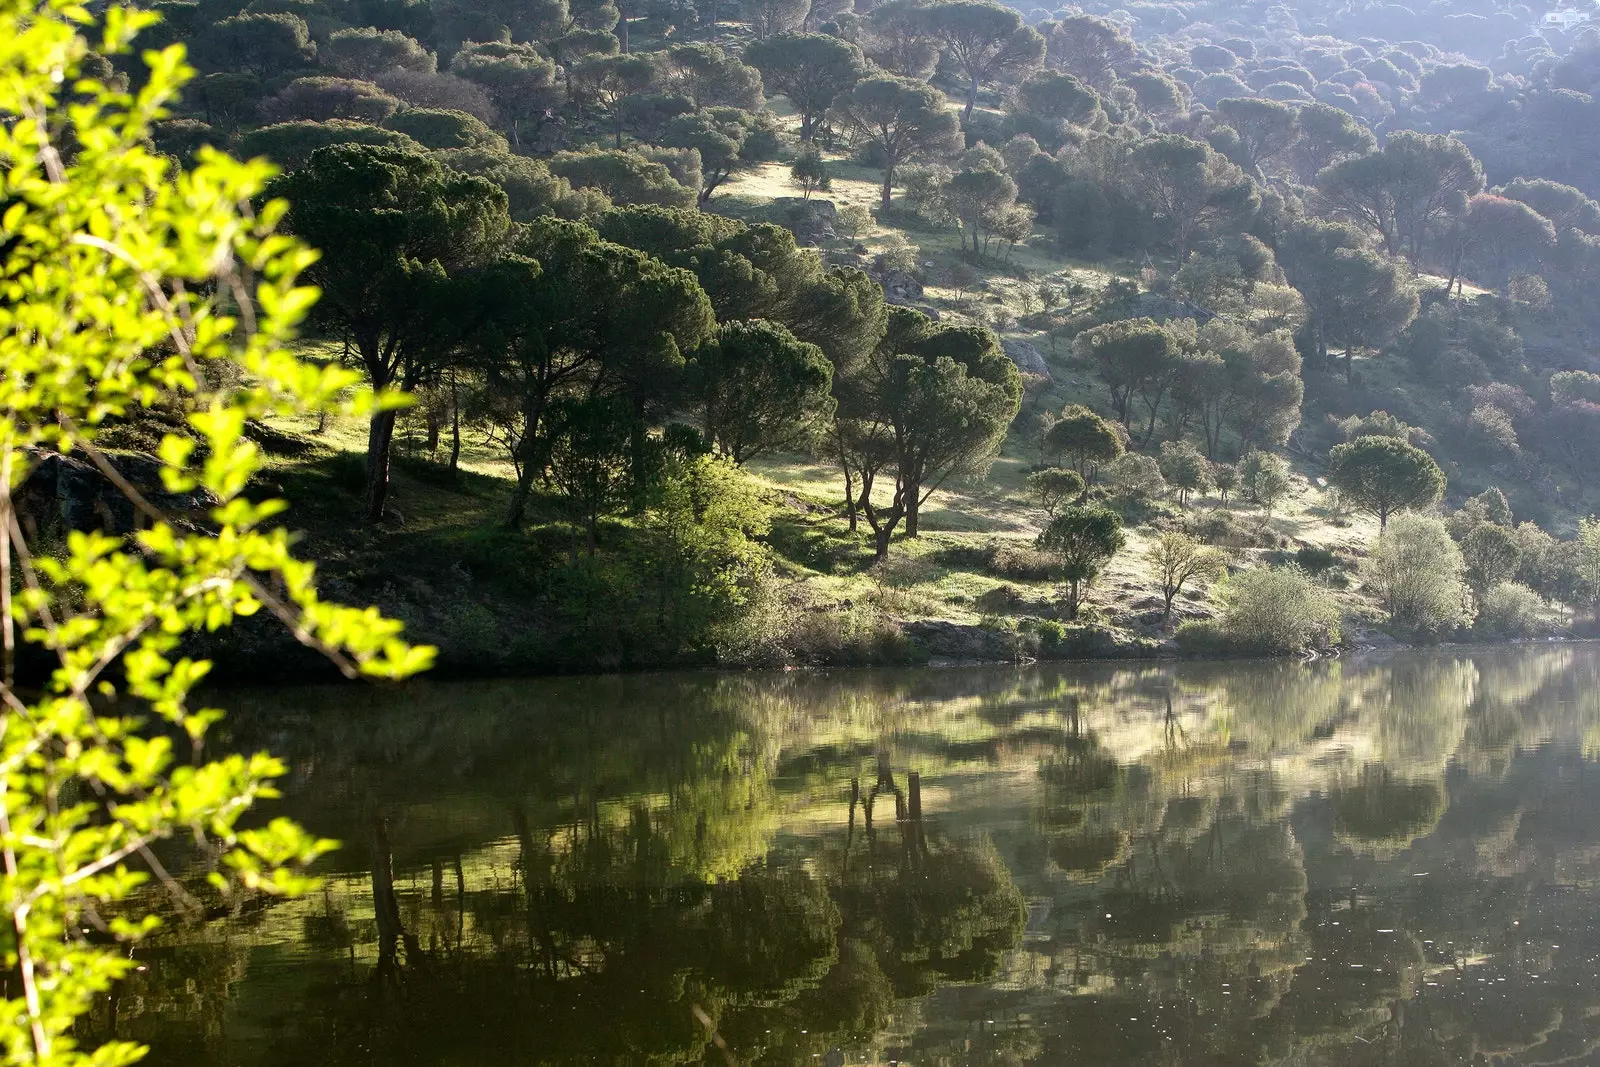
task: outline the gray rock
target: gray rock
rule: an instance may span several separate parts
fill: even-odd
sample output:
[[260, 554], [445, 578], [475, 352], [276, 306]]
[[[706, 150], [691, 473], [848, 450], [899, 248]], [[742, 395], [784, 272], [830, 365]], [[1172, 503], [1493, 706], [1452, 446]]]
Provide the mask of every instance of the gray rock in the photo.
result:
[[[124, 494], [89, 461], [43, 450], [30, 454], [30, 471], [16, 495], [18, 514], [26, 535], [32, 539], [49, 530], [76, 531], [99, 531], [110, 534], [126, 534], [150, 523], [142, 518]], [[152, 505], [177, 523], [188, 522], [191, 515], [214, 506], [219, 500], [207, 493], [167, 493], [160, 479], [160, 462], [148, 456], [117, 456], [112, 462], [116, 470]]]
[[904, 628], [908, 637], [934, 660], [962, 662], [1013, 662], [1021, 657], [1016, 635], [977, 626], [960, 624], [944, 620], [916, 620], [905, 624]]
[[1023, 374], [1050, 379], [1051, 375], [1047, 362], [1041, 352], [1031, 342], [1020, 340], [1003, 340], [1002, 345], [1004, 350]]
[[1141, 293], [1134, 300], [1134, 316], [1147, 317], [1161, 323], [1181, 319], [1191, 319], [1201, 326], [1215, 318], [1215, 314], [1199, 306], [1172, 297], [1154, 293]]

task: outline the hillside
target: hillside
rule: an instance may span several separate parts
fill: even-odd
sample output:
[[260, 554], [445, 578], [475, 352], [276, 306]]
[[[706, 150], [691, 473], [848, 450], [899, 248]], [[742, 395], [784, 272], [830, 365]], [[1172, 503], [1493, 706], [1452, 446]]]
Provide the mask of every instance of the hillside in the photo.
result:
[[[1360, 25], [1345, 8], [1194, 3], [1048, 12], [962, 2], [593, 5], [564, 0], [514, 9], [438, 0], [393, 10], [342, 0], [166, 1], [151, 43], [182, 42], [199, 70], [180, 111], [158, 126], [157, 146], [182, 160], [209, 144], [276, 162], [288, 229], [323, 251], [309, 277], [324, 290], [307, 349], [418, 398], [395, 422], [276, 425], [277, 479], [329, 584], [403, 615], [463, 671], [1275, 650], [1377, 640], [1504, 639], [1581, 631], [1600, 598], [1600, 526], [1591, 524], [1600, 433], [1600, 209], [1593, 184], [1600, 26], [1516, 4], [1426, 18], [1391, 4]], [[1066, 500], [1041, 501], [1030, 475], [1072, 467], [1088, 481]], [[1155, 545], [1195, 564], [1165, 614]], [[1281, 633], [1249, 608], [1290, 594], [1303, 609]], [[158, 438], [135, 416], [109, 443], [138, 453]], [[141, 65], [121, 58], [100, 74], [136, 86]]]

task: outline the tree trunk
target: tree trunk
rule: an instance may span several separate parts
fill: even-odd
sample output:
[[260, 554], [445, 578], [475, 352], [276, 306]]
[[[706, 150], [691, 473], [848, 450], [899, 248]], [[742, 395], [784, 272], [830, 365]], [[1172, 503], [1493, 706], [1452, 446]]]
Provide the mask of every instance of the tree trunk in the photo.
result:
[[506, 519], [506, 528], [513, 530], [520, 529], [525, 516], [526, 503], [529, 496], [534, 478], [534, 465], [529, 458], [524, 458], [513, 493], [512, 503]]
[[615, 34], [618, 40], [620, 53], [624, 55], [629, 54], [630, 48], [628, 21], [627, 15], [622, 13], [615, 28]]
[[647, 466], [648, 428], [646, 424], [643, 400], [634, 399], [634, 415], [630, 429], [630, 442], [629, 455], [632, 504], [635, 514], [643, 510], [645, 494], [649, 480]]
[[854, 492], [854, 479], [852, 473], [847, 465], [842, 465], [844, 474], [846, 492], [845, 497], [845, 505], [849, 533], [857, 532], [858, 527], [856, 502]]
[[367, 463], [365, 521], [370, 524], [380, 523], [384, 516], [390, 485], [390, 453], [397, 413], [393, 410], [375, 412], [370, 418]]
[[621, 151], [623, 147], [623, 121], [620, 101], [616, 106], [616, 113], [614, 117], [614, 127], [615, 149]]
[[459, 401], [458, 381], [456, 373], [452, 368], [451, 375], [451, 448], [449, 462], [449, 469], [453, 476], [458, 473], [461, 448], [460, 406]]
[[886, 167], [884, 173], [884, 177], [881, 195], [881, 207], [885, 210], [889, 210], [891, 206], [893, 167]]
[[914, 538], [919, 536], [919, 519], [921, 496], [920, 481], [915, 481], [908, 484], [905, 509], [905, 536]]
[[1078, 580], [1071, 580], [1068, 585], [1067, 607], [1069, 620], [1075, 620], [1078, 615], [1080, 604], [1080, 584]]
[[979, 87], [979, 79], [975, 72], [970, 79], [965, 105], [962, 116], [963, 129], [969, 124], [971, 115], [974, 109]]
[[874, 531], [874, 543], [875, 559], [879, 561], [887, 558], [892, 537], [893, 526], [885, 524]]

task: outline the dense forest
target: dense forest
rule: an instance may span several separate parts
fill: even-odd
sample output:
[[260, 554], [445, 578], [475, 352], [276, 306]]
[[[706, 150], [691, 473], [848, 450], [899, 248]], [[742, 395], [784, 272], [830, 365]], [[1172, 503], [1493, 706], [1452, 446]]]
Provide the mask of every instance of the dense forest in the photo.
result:
[[[445, 665], [579, 669], [683, 663], [879, 662], [932, 655], [976, 658], [1322, 648], [1353, 640], [1530, 637], [1583, 631], [1600, 601], [1600, 485], [1600, 4], [1137, 3], [1022, 10], [982, 0], [252, 0], [163, 0], [147, 43], [183, 42], [199, 74], [157, 131], [156, 148], [187, 161], [214, 147], [275, 161], [287, 229], [321, 251], [309, 351], [416, 399], [357, 426], [263, 421], [250, 429], [273, 469], [330, 587], [377, 601], [441, 647]], [[157, 409], [133, 414], [106, 439], [134, 458], [173, 423]], [[138, 87], [144, 64], [120, 57], [102, 73]]]

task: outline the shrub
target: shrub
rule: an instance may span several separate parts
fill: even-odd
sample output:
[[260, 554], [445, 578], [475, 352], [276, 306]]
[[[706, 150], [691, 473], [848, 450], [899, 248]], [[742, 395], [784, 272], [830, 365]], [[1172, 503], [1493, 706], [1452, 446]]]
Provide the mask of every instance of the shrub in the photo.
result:
[[1501, 637], [1532, 637], [1543, 628], [1545, 621], [1544, 603], [1538, 594], [1526, 586], [1513, 581], [1505, 581], [1492, 586], [1482, 599], [1476, 628], [1488, 634]]
[[1047, 581], [1056, 578], [1060, 571], [1060, 564], [1053, 554], [1025, 544], [1002, 543], [992, 548], [983, 564], [984, 569], [990, 576], [1016, 581]]
[[1126, 453], [1110, 465], [1109, 480], [1112, 490], [1119, 502], [1127, 504], [1145, 505], [1166, 491], [1167, 484], [1157, 460], [1150, 456], [1137, 453]]
[[1334, 566], [1337, 562], [1337, 558], [1331, 550], [1310, 546], [1304, 546], [1297, 550], [1295, 557], [1296, 565], [1310, 574], [1318, 575]]
[[1440, 518], [1403, 512], [1393, 518], [1374, 543], [1362, 571], [1363, 578], [1397, 626], [1418, 633], [1440, 633], [1471, 622], [1464, 557]]
[[1194, 514], [1187, 524], [1192, 535], [1208, 544], [1220, 547], [1239, 549], [1271, 546], [1276, 538], [1268, 531], [1260, 530], [1241, 521], [1234, 513], [1221, 509], [1212, 509]]
[[1226, 648], [1239, 651], [1285, 653], [1311, 647], [1325, 647], [1338, 641], [1341, 610], [1332, 594], [1297, 567], [1257, 568], [1235, 574], [1222, 583], [1217, 596], [1221, 610], [1216, 628], [1187, 626], [1179, 630], [1180, 643], [1191, 649], [1208, 640], [1220, 641]]

